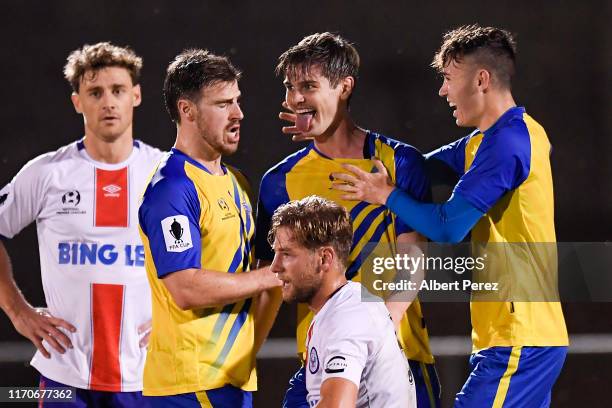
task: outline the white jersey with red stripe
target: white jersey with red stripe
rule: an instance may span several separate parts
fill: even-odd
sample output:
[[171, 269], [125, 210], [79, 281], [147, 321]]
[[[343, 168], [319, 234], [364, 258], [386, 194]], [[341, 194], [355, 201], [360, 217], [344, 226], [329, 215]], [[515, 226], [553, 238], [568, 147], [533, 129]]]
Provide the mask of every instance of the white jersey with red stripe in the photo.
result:
[[307, 399], [309, 407], [315, 407], [319, 402], [322, 383], [331, 378], [342, 378], [355, 384], [358, 389], [357, 408], [375, 407], [396, 408], [416, 407], [416, 395], [414, 380], [407, 361], [399, 345], [389, 313], [383, 301], [361, 302], [361, 284], [350, 281], [332, 295], [314, 317], [307, 335], [306, 382], [308, 393]]
[[141, 391], [146, 349], [140, 347], [138, 327], [151, 318], [150, 292], [144, 266], [144, 250], [139, 236], [137, 212], [138, 203], [147, 179], [162, 155], [160, 151], [136, 140], [128, 160], [118, 164], [107, 164], [94, 161], [87, 153], [82, 140], [36, 158], [28, 163], [0, 193], [0, 236], [10, 239], [35, 219], [37, 227], [42, 281], [47, 307], [51, 314], [76, 326], [75, 334], [64, 331], [74, 346], [61, 355], [45, 342], [45, 347], [52, 355], [48, 360], [38, 351], [30, 363], [42, 374], [55, 381], [79, 388], [118, 392]]

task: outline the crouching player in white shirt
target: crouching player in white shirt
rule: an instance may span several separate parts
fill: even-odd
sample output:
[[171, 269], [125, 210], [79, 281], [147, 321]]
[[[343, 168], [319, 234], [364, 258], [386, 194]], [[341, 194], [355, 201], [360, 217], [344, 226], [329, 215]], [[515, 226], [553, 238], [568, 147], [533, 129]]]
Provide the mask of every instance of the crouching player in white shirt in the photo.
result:
[[416, 407], [415, 387], [411, 372], [397, 341], [393, 324], [388, 311], [383, 302], [361, 302], [361, 284], [354, 282], [348, 282], [345, 276], [345, 269], [352, 242], [353, 233], [349, 214], [344, 208], [331, 201], [315, 196], [310, 196], [298, 201], [292, 201], [279, 207], [273, 215], [268, 239], [275, 253], [271, 268], [283, 282], [282, 292], [284, 302], [306, 302], [315, 314], [307, 335], [306, 378], [308, 406], [317, 408], [344, 407], [374, 407], [395, 408]]

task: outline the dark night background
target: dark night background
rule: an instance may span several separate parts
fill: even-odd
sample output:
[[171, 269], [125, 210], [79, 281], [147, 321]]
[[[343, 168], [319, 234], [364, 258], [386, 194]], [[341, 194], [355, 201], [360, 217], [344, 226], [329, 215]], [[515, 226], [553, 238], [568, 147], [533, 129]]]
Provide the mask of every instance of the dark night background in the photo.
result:
[[[185, 47], [202, 47], [227, 55], [245, 72], [241, 85], [244, 115], [239, 152], [227, 160], [243, 170], [256, 188], [265, 170], [299, 147], [280, 133], [281, 121], [276, 118], [285, 93], [280, 80], [273, 73], [277, 56], [304, 36], [317, 31], [336, 31], [355, 43], [363, 60], [351, 111], [360, 125], [409, 143], [425, 153], [470, 132], [456, 127], [447, 103], [436, 95], [441, 81], [428, 65], [446, 30], [473, 22], [504, 27], [517, 35], [519, 53], [514, 88], [515, 101], [545, 127], [553, 147], [552, 162], [555, 191], [555, 213], [558, 241], [610, 241], [612, 205], [612, 137], [612, 82], [612, 3], [604, 0], [579, 1], [465, 1], [341, 2], [193, 1], [173, 2], [156, 0], [127, 2], [49, 1], [4, 2], [0, 30], [3, 41], [0, 75], [4, 80], [1, 88], [0, 185], [5, 185], [28, 160], [83, 136], [82, 117], [76, 115], [69, 98], [70, 90], [61, 73], [67, 54], [83, 44], [109, 40], [119, 45], [129, 45], [145, 60], [142, 78], [143, 102], [135, 113], [135, 137], [163, 149], [171, 148], [176, 132], [163, 107], [161, 91], [165, 68], [171, 59]], [[553, 393], [553, 406], [608, 406], [612, 354], [570, 354]], [[12, 258], [17, 282], [30, 302], [37, 305], [45, 303], [40, 282], [35, 230], [32, 225], [6, 245]], [[260, 390], [255, 399], [257, 408], [278, 406], [286, 381], [297, 365], [293, 358], [260, 361]], [[612, 333], [612, 303], [564, 305], [569, 333]], [[425, 304], [430, 336], [469, 335], [468, 304]], [[467, 376], [467, 356], [437, 359], [446, 407]], [[35, 384], [34, 371], [22, 363], [0, 363], [0, 386]], [[272, 334], [277, 337], [292, 337], [291, 311], [284, 310]], [[21, 341], [3, 313], [0, 317], [0, 341]]]

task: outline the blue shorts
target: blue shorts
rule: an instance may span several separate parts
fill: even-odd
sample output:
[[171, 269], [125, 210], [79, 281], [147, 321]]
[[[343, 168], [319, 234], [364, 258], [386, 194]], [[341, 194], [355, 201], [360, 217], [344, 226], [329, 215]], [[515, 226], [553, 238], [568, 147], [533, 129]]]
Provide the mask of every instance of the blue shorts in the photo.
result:
[[441, 388], [436, 369], [434, 364], [428, 364], [413, 360], [408, 360], [415, 382], [417, 404], [417, 408], [441, 408]]
[[152, 408], [248, 408], [252, 408], [252, 392], [242, 390], [236, 387], [227, 384], [226, 386], [215, 389], [183, 394], [164, 396], [148, 396], [144, 397]]
[[470, 364], [472, 371], [461, 391], [456, 395], [454, 407], [460, 408], [498, 407], [542, 408], [550, 406], [551, 391], [554, 384], [561, 371], [567, 352], [567, 347], [538, 347], [517, 346], [513, 347], [494, 347], [482, 350], [470, 356]]
[[[75, 388], [75, 400], [68, 402], [39, 402], [38, 408], [47, 406], [55, 408], [83, 408], [90, 407], [94, 408], [99, 407], [136, 408], [150, 408], [148, 404], [140, 391], [132, 392], [118, 392], [98, 391], [85, 389]], [[43, 389], [61, 387], [71, 387], [55, 381], [41, 375], [39, 382], [39, 388]]]
[[[412, 360], [408, 360], [414, 377], [417, 397], [417, 408], [437, 408], [441, 406], [440, 397], [440, 385], [434, 364], [427, 364]], [[289, 380], [289, 388], [285, 395], [282, 406], [284, 408], [309, 408], [307, 401], [306, 374], [303, 365], [298, 372]]]
[[307, 401], [306, 373], [303, 365], [289, 381], [289, 387], [285, 394], [282, 404], [282, 408], [309, 408]]

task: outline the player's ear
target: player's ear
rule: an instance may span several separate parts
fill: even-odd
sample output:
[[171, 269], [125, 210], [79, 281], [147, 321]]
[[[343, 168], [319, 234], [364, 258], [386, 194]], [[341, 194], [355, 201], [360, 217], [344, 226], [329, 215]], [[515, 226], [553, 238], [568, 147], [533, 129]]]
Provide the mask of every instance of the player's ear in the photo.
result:
[[482, 92], [486, 92], [489, 88], [490, 87], [491, 75], [489, 71], [485, 69], [480, 69], [477, 74], [477, 85], [480, 91]]
[[181, 123], [184, 119], [191, 122], [195, 121], [195, 108], [194, 104], [190, 101], [186, 99], [179, 99], [177, 103], [178, 107], [178, 111], [181, 118]]
[[136, 107], [140, 105], [142, 100], [141, 88], [139, 84], [137, 84], [132, 88], [133, 96], [133, 107]]
[[320, 255], [321, 265], [324, 270], [328, 270], [332, 268], [334, 264], [336, 257], [336, 255], [334, 249], [330, 246], [327, 246], [320, 248]]
[[82, 114], [82, 112], [79, 94], [77, 92], [73, 92], [71, 95], [71, 100], [75, 109], [75, 110], [78, 114]]
[[347, 76], [341, 80], [340, 85], [342, 87], [341, 94], [341, 99], [345, 101], [349, 99], [353, 91], [355, 83], [355, 79], [351, 76]]

